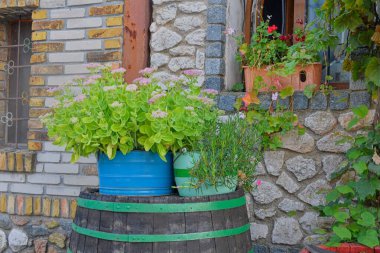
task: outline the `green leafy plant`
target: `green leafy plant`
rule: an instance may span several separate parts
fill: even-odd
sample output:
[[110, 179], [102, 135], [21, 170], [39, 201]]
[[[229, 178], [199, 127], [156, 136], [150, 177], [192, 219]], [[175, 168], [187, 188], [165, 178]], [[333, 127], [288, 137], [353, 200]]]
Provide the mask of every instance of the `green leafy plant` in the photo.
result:
[[87, 156], [92, 153], [103, 152], [112, 160], [118, 150], [125, 154], [133, 150], [141, 150], [157, 152], [164, 161], [167, 151], [175, 152], [200, 138], [205, 128], [217, 115], [213, 99], [218, 93], [214, 90], [202, 90], [198, 84], [197, 77], [200, 73], [195, 70], [185, 71], [183, 77], [164, 82], [151, 76], [155, 69], [146, 69], [140, 72], [145, 76], [135, 79], [134, 84], [125, 84], [123, 77], [125, 69], [112, 69], [106, 66], [92, 65], [93, 75], [86, 80], [79, 80], [75, 83], [80, 89], [80, 94], [76, 94], [68, 87], [63, 90], [52, 90], [57, 96], [57, 102], [51, 114], [45, 115], [43, 120], [47, 126], [49, 135], [56, 145], [65, 146], [67, 151], [73, 151], [72, 162], [76, 161], [81, 156]]
[[[336, 187], [326, 195], [327, 205], [321, 209], [324, 215], [335, 217], [335, 222], [332, 228], [333, 234], [330, 239], [329, 245], [337, 245], [342, 242], [358, 242], [369, 247], [380, 246], [380, 235], [378, 229], [380, 225], [380, 157], [378, 153], [380, 146], [380, 125], [366, 135], [356, 137], [354, 147], [348, 151], [347, 156], [349, 163], [338, 171], [335, 176], [339, 176], [350, 171], [354, 172], [354, 176], [347, 182]], [[357, 119], [361, 119], [367, 114], [360, 111], [355, 112]]]
[[261, 138], [259, 132], [253, 127], [252, 123], [236, 115], [234, 116], [229, 116], [224, 120], [217, 120], [210, 124], [208, 129], [203, 136], [201, 141], [197, 142], [193, 148], [199, 152], [200, 158], [197, 164], [191, 172], [192, 177], [198, 180], [193, 180], [195, 189], [206, 183], [210, 186], [216, 188], [222, 184], [230, 188], [236, 187], [236, 182], [247, 191], [252, 191], [255, 169], [262, 156], [261, 147]]

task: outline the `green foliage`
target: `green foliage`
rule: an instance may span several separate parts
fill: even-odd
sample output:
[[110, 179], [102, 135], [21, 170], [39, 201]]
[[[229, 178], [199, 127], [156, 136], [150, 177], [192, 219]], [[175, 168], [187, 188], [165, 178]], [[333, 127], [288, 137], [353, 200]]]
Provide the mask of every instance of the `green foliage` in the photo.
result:
[[245, 87], [243, 83], [235, 83], [232, 88], [231, 90], [235, 92], [240, 92], [244, 91], [244, 89]]
[[230, 116], [225, 120], [220, 120], [210, 123], [200, 142], [196, 142], [193, 148], [200, 153], [200, 160], [191, 172], [192, 176], [197, 179], [194, 183], [196, 188], [206, 183], [216, 188], [221, 184], [228, 186], [234, 186], [237, 179], [239, 184], [247, 191], [251, 191], [254, 178], [254, 174], [257, 163], [261, 160], [262, 153], [260, 149], [260, 144], [261, 140], [259, 132], [248, 121], [237, 116]]
[[[170, 151], [175, 152], [197, 140], [201, 137], [205, 126], [217, 116], [217, 111], [213, 109], [213, 98], [216, 91], [202, 90], [197, 84], [197, 78], [191, 75], [165, 83], [150, 77], [152, 73], [148, 70], [145, 77], [137, 79], [135, 84], [125, 84], [123, 77], [125, 70], [113, 70], [109, 67], [93, 67], [93, 75], [101, 70], [101, 75], [95, 75], [86, 80], [78, 80], [76, 85], [81, 89], [81, 94], [77, 95], [67, 88], [57, 96], [58, 103], [53, 109], [52, 113], [44, 117], [50, 137], [54, 139], [56, 145], [65, 146], [67, 151], [73, 151], [72, 161], [74, 162], [81, 156], [87, 156], [92, 153], [103, 152], [112, 160], [118, 150], [125, 154], [133, 150], [143, 150], [157, 152], [164, 161], [166, 153]], [[184, 90], [184, 86], [189, 88]]]
[[[375, 158], [380, 145], [380, 131], [379, 126], [371, 131], [365, 136], [358, 136], [355, 140], [354, 147], [348, 151], [346, 156], [349, 161], [349, 168], [355, 172], [356, 178], [342, 185], [338, 186], [326, 195], [327, 205], [322, 209], [322, 213], [327, 216], [331, 216], [335, 218], [335, 222], [332, 229], [334, 234], [330, 239], [330, 245], [334, 245], [341, 242], [348, 242], [355, 241], [370, 247], [378, 246], [380, 238], [376, 229], [380, 226], [380, 185], [379, 172], [380, 166]], [[355, 110], [355, 114], [359, 117], [364, 117], [368, 112], [362, 107]]]
[[307, 85], [305, 88], [303, 94], [304, 92], [304, 94], [307, 98], [311, 99], [314, 94], [315, 91], [317, 86], [316, 84], [309, 84], [311, 85]]

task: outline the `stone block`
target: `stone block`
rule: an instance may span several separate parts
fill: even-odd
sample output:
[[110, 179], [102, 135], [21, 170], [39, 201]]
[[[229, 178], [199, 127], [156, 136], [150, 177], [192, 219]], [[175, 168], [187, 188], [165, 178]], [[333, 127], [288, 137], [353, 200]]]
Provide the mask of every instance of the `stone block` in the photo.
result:
[[79, 165], [77, 164], [64, 164], [62, 163], [58, 164], [50, 163], [46, 163], [44, 167], [44, 171], [47, 173], [66, 174], [77, 174], [79, 171]]
[[200, 1], [198, 2], [184, 2], [179, 4], [178, 7], [178, 8], [181, 12], [189, 14], [194, 13], [198, 13], [202, 12], [207, 9], [207, 5], [204, 3]]
[[89, 10], [89, 15], [92, 16], [99, 16], [110, 15], [121, 14], [124, 12], [123, 5], [121, 4], [117, 5], [111, 5], [96, 7], [91, 7]]
[[331, 187], [326, 180], [320, 179], [321, 180], [317, 180], [306, 186], [306, 188], [297, 195], [299, 199], [313, 206], [318, 206], [327, 204], [326, 203], [325, 197], [327, 190], [331, 190]]
[[[77, 52], [69, 53], [63, 52], [61, 53], [50, 53], [48, 56], [48, 58], [49, 62], [53, 63], [57, 63], [84, 62], [85, 58], [85, 53], [83, 52]], [[49, 82], [49, 78], [51, 77], [48, 77], [48, 85], [52, 85]]]
[[54, 162], [60, 162], [60, 153], [56, 152], [38, 152], [37, 157], [37, 162], [45, 162], [49, 163]]
[[36, 173], [37, 174], [29, 175], [27, 177], [27, 182], [34, 184], [54, 184], [52, 185], [59, 184], [61, 180], [61, 179], [59, 175], [46, 174]]
[[264, 158], [265, 166], [269, 174], [276, 176], [279, 176], [282, 170], [282, 167], [284, 163], [285, 152], [283, 151], [268, 151], [264, 153]]
[[66, 8], [62, 9], [54, 9], [50, 11], [50, 17], [55, 19], [66, 18], [77, 18], [84, 17], [85, 15], [85, 8]]
[[103, 21], [102, 18], [97, 17], [95, 18], [85, 18], [71, 19], [67, 20], [67, 27], [68, 29], [85, 28], [93, 28], [102, 26]]
[[193, 58], [189, 57], [175, 57], [170, 60], [168, 66], [171, 71], [176, 72], [180, 70], [189, 69], [191, 69], [195, 67], [195, 62]]
[[67, 40], [84, 39], [85, 37], [85, 31], [83, 30], [67, 30], [65, 31], [51, 31], [50, 34], [50, 40]]
[[336, 131], [334, 132], [329, 134], [317, 141], [317, 146], [318, 150], [327, 152], [338, 153], [346, 153], [352, 146], [351, 140], [352, 142], [351, 136], [347, 133], [343, 131]]
[[[56, 76], [48, 76], [47, 79], [47, 85], [52, 86], [56, 86], [70, 84], [74, 82], [75, 80], [76, 79], [81, 77], [77, 75], [58, 75]], [[82, 54], [84, 53], [79, 53]]]
[[368, 107], [370, 107], [371, 103], [371, 94], [366, 91], [355, 91], [357, 92], [352, 92], [350, 95], [350, 108], [354, 108], [360, 106], [360, 105], [364, 105]]
[[60, 186], [46, 186], [46, 194], [50, 195], [59, 196], [75, 196], [73, 197], [79, 196], [80, 190], [82, 188], [78, 187]]
[[69, 51], [77, 51], [94, 50], [98, 50], [102, 49], [102, 41], [100, 40], [82, 40], [78, 41], [70, 41], [66, 42], [65, 47], [66, 50]]
[[186, 42], [191, 45], [195, 45], [202, 46], [205, 44], [206, 31], [203, 29], [199, 29], [192, 32], [185, 37]]
[[223, 94], [219, 96], [218, 107], [220, 109], [229, 112], [231, 112], [235, 110], [234, 105], [236, 101], [236, 96], [232, 95], [223, 95]]
[[163, 25], [167, 23], [176, 18], [177, 10], [177, 4], [174, 3], [172, 4], [167, 5], [157, 8], [155, 11], [154, 19], [157, 24], [159, 25]]
[[320, 92], [318, 92], [311, 98], [310, 103], [310, 109], [313, 110], [326, 110], [327, 108], [327, 96], [324, 94]]
[[200, 28], [203, 23], [202, 17], [200, 16], [184, 16], [182, 17], [178, 17], [174, 22], [174, 27], [175, 27], [179, 30], [185, 32], [187, 32], [196, 28]]
[[64, 178], [64, 183], [65, 185], [80, 186], [98, 186], [99, 184], [99, 178], [96, 176], [76, 176], [78, 175], [73, 176], [69, 175], [65, 175]]
[[224, 86], [224, 78], [222, 77], [207, 77], [205, 81], [205, 88], [208, 89], [213, 89], [219, 91], [219, 92], [223, 90]]
[[329, 132], [333, 129], [334, 129], [337, 123], [337, 120], [331, 112], [319, 111], [312, 114], [305, 118], [305, 126], [312, 130], [315, 134], [323, 135]]
[[225, 71], [225, 64], [224, 59], [216, 58], [209, 58], [205, 60], [205, 74], [208, 75], [223, 75]]
[[15, 193], [34, 194], [40, 195], [43, 194], [43, 187], [42, 185], [28, 184], [24, 183], [22, 184], [14, 183], [10, 185], [10, 192]]
[[251, 224], [251, 231], [250, 229], [251, 238], [254, 242], [255, 241], [259, 239], [266, 239], [268, 234], [268, 226], [264, 224], [252, 223]]
[[62, 20], [51, 20], [47, 21], [34, 21], [32, 25], [32, 29], [33, 31], [40, 30], [59, 30], [64, 28], [64, 21]]
[[285, 165], [286, 163], [287, 170], [293, 173], [299, 182], [300, 182], [306, 179], [313, 178], [318, 172], [317, 170], [315, 161], [313, 159], [305, 158], [302, 156], [296, 156], [286, 161]]
[[264, 181], [262, 181], [262, 184], [257, 189], [253, 190], [252, 194], [254, 198], [254, 200], [260, 204], [269, 204], [276, 200], [277, 199], [282, 198], [283, 194], [279, 187], [278, 187], [274, 184], [270, 182]]
[[122, 16], [119, 16], [115, 17], [108, 17], [106, 20], [106, 25], [110, 27], [113, 26], [122, 26], [123, 22], [123, 18]]
[[46, 10], [34, 10], [32, 13], [32, 20], [36, 20], [45, 19], [48, 17], [48, 11]]
[[219, 42], [213, 42], [215, 43], [211, 43], [206, 46], [206, 50], [205, 51], [206, 57], [215, 58], [222, 58], [224, 55], [224, 47], [223, 43]]
[[102, 0], [68, 0], [67, 3], [68, 6], [86, 5], [92, 4], [101, 3], [104, 1]]
[[[0, 183], [0, 192], [8, 192], [8, 183]], [[0, 212], [2, 212], [1, 201], [1, 195], [0, 198]]]
[[206, 40], [209, 41], [225, 41], [225, 33], [224, 35], [225, 26], [223, 25], [219, 25], [215, 24], [213, 25], [209, 25], [207, 28], [207, 30], [206, 35], [207, 33]]
[[222, 5], [226, 6], [227, 4], [227, 0], [208, 0], [208, 4], [211, 5]]
[[308, 133], [306, 133], [302, 135], [298, 134], [298, 132], [293, 130], [293, 131], [288, 132], [284, 135], [280, 135], [280, 137], [283, 143], [283, 148], [294, 151], [300, 153], [307, 153], [312, 152], [315, 148], [315, 142], [313, 137]]
[[349, 106], [349, 91], [335, 90], [336, 91], [332, 91], [330, 95], [330, 109], [335, 110], [343, 110], [348, 108]]
[[88, 38], [106, 38], [119, 37], [122, 35], [123, 31], [123, 29], [121, 28], [107, 28], [103, 29], [94, 29], [88, 30], [87, 35], [88, 33]]
[[175, 32], [171, 30], [164, 27], [162, 27], [154, 33], [153, 32], [150, 43], [153, 50], [153, 51], [157, 52], [165, 50], [173, 47], [182, 41], [182, 36]]
[[292, 245], [296, 245], [300, 243], [303, 237], [303, 235], [302, 231], [298, 222], [295, 218], [286, 217], [282, 217], [275, 220], [274, 227], [272, 235], [272, 242], [278, 244]]
[[209, 24], [221, 24], [225, 25], [226, 23], [226, 7], [222, 6], [212, 6], [208, 8], [207, 15], [207, 20]]
[[281, 186], [287, 191], [290, 193], [294, 193], [300, 189], [300, 187], [295, 180], [292, 179], [286, 172], [282, 172], [282, 173], [278, 178], [276, 182], [276, 184]]
[[304, 92], [295, 92], [295, 94], [293, 96], [293, 109], [296, 110], [304, 110], [308, 109], [308, 105], [309, 99], [302, 93]]
[[265, 93], [259, 93], [258, 98], [259, 96], [260, 104], [260, 108], [264, 110], [268, 110], [272, 102], [272, 99], [271, 94]]

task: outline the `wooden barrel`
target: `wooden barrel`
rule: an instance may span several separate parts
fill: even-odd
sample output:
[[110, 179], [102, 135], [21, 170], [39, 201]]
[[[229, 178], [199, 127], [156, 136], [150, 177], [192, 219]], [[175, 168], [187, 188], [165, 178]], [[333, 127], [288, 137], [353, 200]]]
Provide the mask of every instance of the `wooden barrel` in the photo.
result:
[[249, 224], [244, 193], [242, 190], [227, 194], [203, 197], [183, 197], [175, 196], [147, 197], [133, 197], [100, 195], [96, 190], [87, 190], [82, 192], [78, 200], [78, 207], [75, 219], [72, 226], [73, 230], [68, 251], [70, 253], [209, 253], [247, 253], [252, 252], [250, 239]]

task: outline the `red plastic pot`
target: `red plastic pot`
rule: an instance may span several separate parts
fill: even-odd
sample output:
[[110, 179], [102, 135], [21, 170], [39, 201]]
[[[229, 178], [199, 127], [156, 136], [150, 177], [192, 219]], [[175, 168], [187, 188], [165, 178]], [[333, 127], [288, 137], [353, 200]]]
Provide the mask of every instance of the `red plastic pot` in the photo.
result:
[[[359, 244], [353, 243], [343, 243], [338, 247], [330, 247], [323, 245], [318, 246], [322, 249], [327, 250], [332, 252], [341, 253], [380, 253], [380, 247], [370, 248]], [[300, 253], [311, 253], [307, 248], [303, 248]]]

